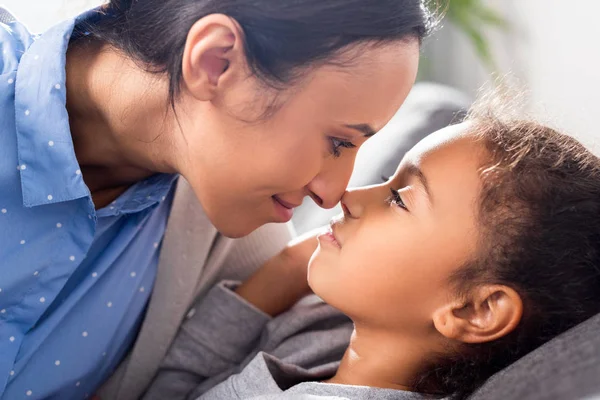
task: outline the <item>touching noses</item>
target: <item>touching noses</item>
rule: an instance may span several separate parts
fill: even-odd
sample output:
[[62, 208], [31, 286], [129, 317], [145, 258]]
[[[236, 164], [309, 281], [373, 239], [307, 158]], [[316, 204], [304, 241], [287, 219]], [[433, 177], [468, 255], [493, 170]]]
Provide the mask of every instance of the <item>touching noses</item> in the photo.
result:
[[328, 209], [333, 208], [340, 200], [346, 189], [352, 173], [355, 158], [355, 154], [351, 157], [344, 159], [330, 160], [332, 164], [323, 169], [306, 185], [307, 195], [311, 197], [316, 204], [323, 208]]
[[361, 189], [346, 190], [345, 192], [340, 200], [345, 218], [358, 218], [362, 215], [363, 211], [363, 205], [360, 200], [360, 195]]
[[386, 185], [373, 185], [371, 186], [358, 188], [345, 191], [340, 201], [342, 206], [343, 211], [346, 218], [358, 219], [364, 216], [366, 211], [375, 209], [387, 204], [384, 200], [387, 189]]

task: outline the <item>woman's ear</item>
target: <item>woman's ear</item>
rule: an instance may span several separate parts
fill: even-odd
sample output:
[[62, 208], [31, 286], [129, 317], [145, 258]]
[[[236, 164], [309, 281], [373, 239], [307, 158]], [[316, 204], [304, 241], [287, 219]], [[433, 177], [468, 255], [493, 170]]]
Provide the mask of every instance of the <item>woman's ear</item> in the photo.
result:
[[520, 322], [523, 311], [522, 299], [516, 291], [509, 287], [502, 285], [482, 285], [471, 291], [469, 302], [457, 302], [446, 305], [435, 312], [433, 316], [434, 325], [437, 331], [447, 338], [466, 343], [482, 343], [496, 340], [512, 332]]
[[195, 98], [202, 101], [208, 101], [214, 98], [220, 86], [226, 73], [238, 72], [245, 67], [245, 59], [241, 27], [230, 17], [220, 14], [212, 14], [198, 20], [192, 27], [188, 33], [184, 50], [182, 62], [182, 83], [187, 91]]

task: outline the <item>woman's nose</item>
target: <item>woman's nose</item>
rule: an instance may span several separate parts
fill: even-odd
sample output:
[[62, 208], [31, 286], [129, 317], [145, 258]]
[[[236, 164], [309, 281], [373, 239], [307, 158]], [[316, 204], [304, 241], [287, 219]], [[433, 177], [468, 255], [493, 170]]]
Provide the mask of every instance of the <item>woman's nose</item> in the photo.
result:
[[340, 201], [346, 218], [351, 218], [356, 219], [363, 218], [366, 214], [382, 208], [387, 208], [386, 195], [389, 191], [386, 184], [377, 184], [375, 185], [367, 186], [346, 190]]
[[319, 206], [326, 209], [332, 208], [337, 205], [345, 191], [352, 173], [354, 162], [354, 157], [344, 160], [337, 160], [333, 161], [329, 168], [325, 168], [316, 176], [312, 180], [306, 187], [308, 194], [315, 202]]
[[346, 218], [358, 218], [362, 215], [363, 211], [363, 204], [360, 199], [361, 189], [353, 189], [345, 191], [340, 201], [342, 206], [343, 211]]

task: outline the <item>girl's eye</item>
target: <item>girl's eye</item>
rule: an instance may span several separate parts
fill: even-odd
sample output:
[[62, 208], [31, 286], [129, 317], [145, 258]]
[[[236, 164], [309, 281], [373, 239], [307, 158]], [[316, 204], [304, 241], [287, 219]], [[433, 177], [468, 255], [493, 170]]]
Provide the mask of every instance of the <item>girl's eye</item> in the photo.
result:
[[330, 139], [331, 149], [331, 153], [334, 157], [338, 158], [341, 154], [341, 149], [346, 148], [355, 148], [356, 146], [351, 142], [336, 138], [330, 136], [329, 141]]
[[388, 199], [388, 202], [397, 206], [407, 211], [408, 211], [408, 209], [401, 197], [398, 191], [390, 187], [391, 195]]

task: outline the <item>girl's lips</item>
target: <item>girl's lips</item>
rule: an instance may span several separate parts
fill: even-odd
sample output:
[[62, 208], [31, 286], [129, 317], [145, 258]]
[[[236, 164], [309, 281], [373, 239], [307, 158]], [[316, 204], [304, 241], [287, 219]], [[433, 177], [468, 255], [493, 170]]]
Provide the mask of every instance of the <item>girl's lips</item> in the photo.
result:
[[317, 236], [319, 243], [325, 243], [333, 245], [337, 247], [337, 248], [341, 248], [341, 246], [334, 234], [332, 230], [325, 232]]

